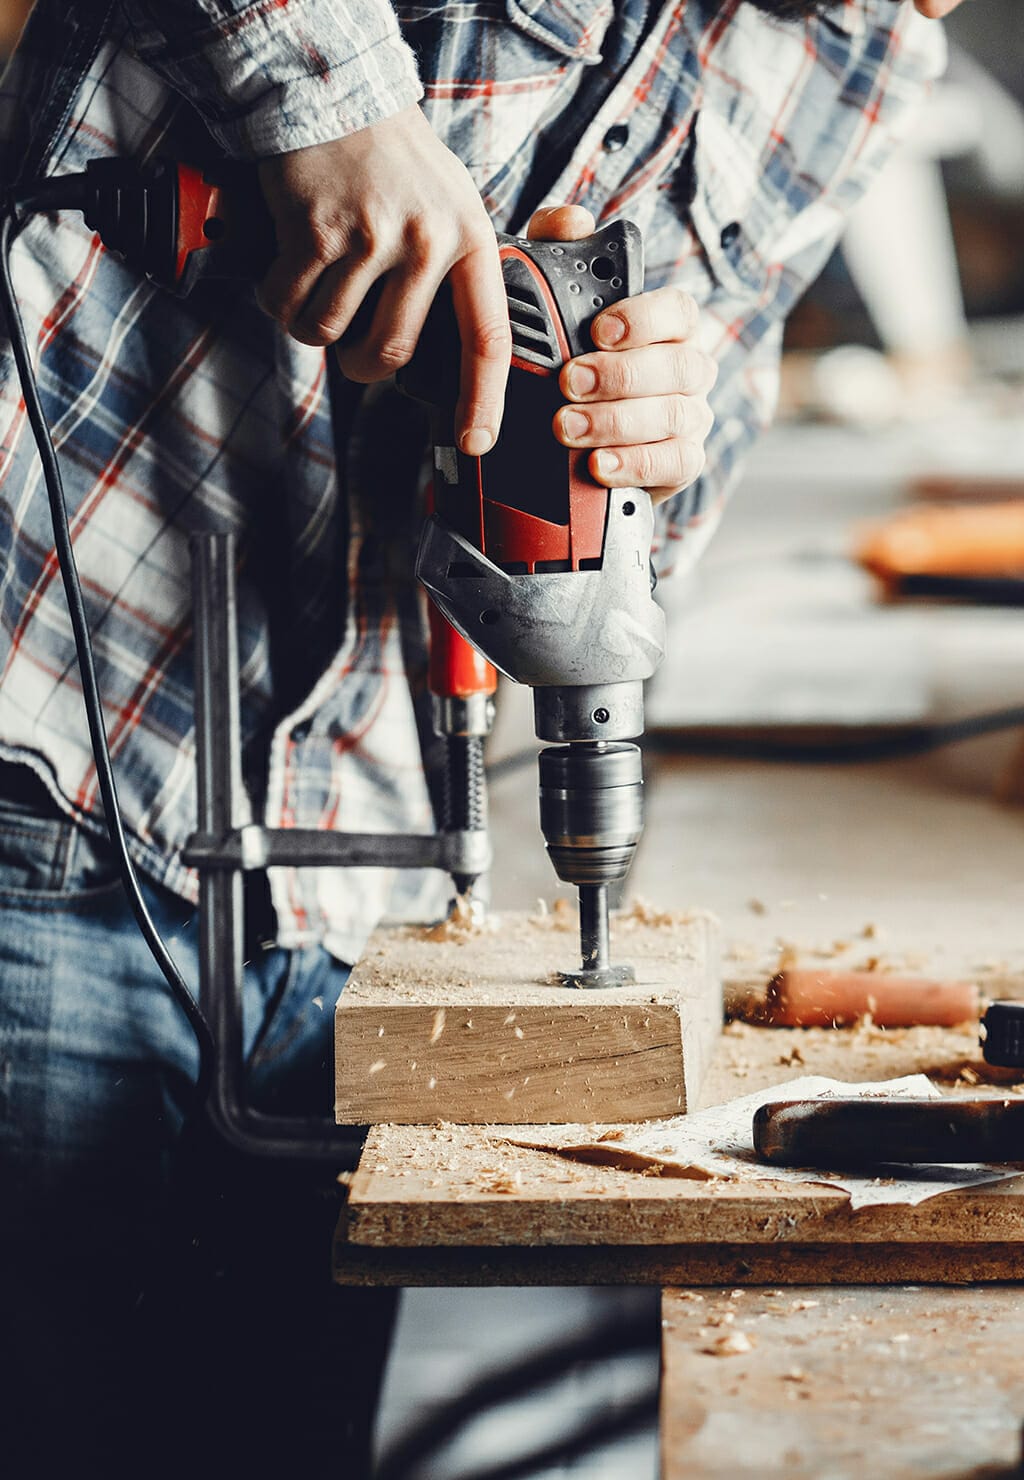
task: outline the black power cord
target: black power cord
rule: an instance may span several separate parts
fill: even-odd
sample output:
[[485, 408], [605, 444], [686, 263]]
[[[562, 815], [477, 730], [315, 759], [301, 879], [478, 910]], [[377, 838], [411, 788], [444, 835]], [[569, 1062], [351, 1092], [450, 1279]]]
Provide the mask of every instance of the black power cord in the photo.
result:
[[10, 259], [12, 245], [24, 222], [8, 204], [0, 221], [0, 305], [4, 312], [25, 405], [41, 463], [48, 499], [56, 551], [72, 626], [86, 714], [104, 815], [125, 891], [140, 930], [174, 998], [187, 1017], [199, 1046], [199, 1069], [190, 1119], [198, 1114], [205, 1102], [215, 1068], [216, 1046], [210, 1027], [153, 921], [145, 902], [127, 843], [106, 732], [86, 611], [75, 559], [59, 463], [40, 400], [24, 327], [13, 286]]

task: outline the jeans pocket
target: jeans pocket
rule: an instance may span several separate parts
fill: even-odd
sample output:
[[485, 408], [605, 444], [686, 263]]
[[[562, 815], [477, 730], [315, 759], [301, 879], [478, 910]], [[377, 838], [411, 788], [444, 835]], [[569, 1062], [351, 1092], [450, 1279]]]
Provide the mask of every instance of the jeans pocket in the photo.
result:
[[111, 846], [53, 811], [43, 810], [34, 805], [0, 796], [0, 899], [13, 904], [43, 903], [89, 898], [119, 887], [119, 871]]

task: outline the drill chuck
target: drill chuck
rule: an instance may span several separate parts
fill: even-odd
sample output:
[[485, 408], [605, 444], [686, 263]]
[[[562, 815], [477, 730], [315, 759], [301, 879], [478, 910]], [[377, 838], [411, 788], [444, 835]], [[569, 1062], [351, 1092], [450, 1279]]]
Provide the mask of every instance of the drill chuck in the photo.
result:
[[626, 877], [643, 829], [643, 784], [640, 749], [632, 743], [582, 742], [544, 749], [539, 755], [541, 827], [550, 857], [561, 880], [577, 885], [606, 885]]

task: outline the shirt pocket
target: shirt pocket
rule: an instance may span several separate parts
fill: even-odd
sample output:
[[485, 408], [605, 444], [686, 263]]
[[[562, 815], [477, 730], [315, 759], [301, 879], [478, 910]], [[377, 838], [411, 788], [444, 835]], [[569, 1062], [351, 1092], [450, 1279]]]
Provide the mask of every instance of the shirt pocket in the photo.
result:
[[403, 34], [415, 51], [425, 92], [423, 108], [436, 133], [468, 168], [481, 191], [509, 169], [522, 181], [534, 160], [539, 134], [572, 100], [585, 69], [601, 61], [601, 47], [614, 13], [614, 0], [483, 0], [459, 7], [460, 24], [452, 22], [450, 5], [395, 4]]

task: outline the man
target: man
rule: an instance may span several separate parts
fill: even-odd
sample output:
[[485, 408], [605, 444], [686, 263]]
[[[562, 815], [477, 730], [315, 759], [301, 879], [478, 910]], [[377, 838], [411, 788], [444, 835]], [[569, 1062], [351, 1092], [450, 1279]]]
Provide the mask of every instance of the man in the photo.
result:
[[[174, 303], [104, 252], [75, 216], [33, 220], [14, 250], [14, 274], [66, 483], [126, 826], [155, 918], [191, 981], [196, 975], [195, 882], [179, 856], [195, 819], [187, 532], [231, 528], [239, 536], [243, 759], [252, 812], [270, 825], [423, 831], [432, 821], [421, 615], [410, 575], [422, 426], [385, 382], [409, 356], [439, 282], [451, 280], [463, 339], [460, 445], [483, 454], [498, 431], [509, 342], [492, 228], [575, 237], [595, 218], [632, 217], [645, 233], [649, 292], [595, 321], [595, 348], [565, 369], [554, 436], [586, 449], [598, 484], [648, 487], [658, 503], [657, 562], [693, 561], [774, 398], [782, 323], [940, 66], [940, 37], [899, 1], [526, 0], [454, 6], [315, 0], [130, 0], [102, 5], [39, 0], [3, 89], [7, 179], [78, 169], [97, 154], [258, 159], [280, 252], [257, 294], [218, 285]], [[5, 1296], [21, 1291], [7, 1351], [25, 1374], [19, 1404], [49, 1378], [76, 1410], [75, 1443], [115, 1467], [130, 1416], [167, 1410], [158, 1381], [188, 1384], [169, 1442], [206, 1388], [235, 1462], [294, 1462], [329, 1406], [295, 1351], [307, 1343], [324, 1290], [292, 1222], [293, 1188], [247, 1202], [266, 1174], [217, 1166], [212, 1203], [245, 1206], [242, 1222], [185, 1224], [182, 1244], [208, 1262], [161, 1287], [164, 1224], [189, 1201], [165, 1179], [197, 1061], [190, 1031], [148, 958], [121, 898], [104, 829], [36, 461], [8, 358], [0, 412], [0, 822], [0, 1032]], [[254, 1099], [282, 1110], [329, 1106], [331, 1007], [376, 918], [437, 913], [436, 881], [362, 871], [278, 871], [250, 886], [247, 1042]], [[124, 1355], [141, 1319], [150, 1336], [180, 1320], [181, 1301], [196, 1330], [154, 1373]], [[328, 355], [375, 284], [384, 286], [368, 335]], [[916, 0], [922, 16], [948, 12], [953, 0]], [[249, 1411], [260, 1379], [276, 1401]]]

